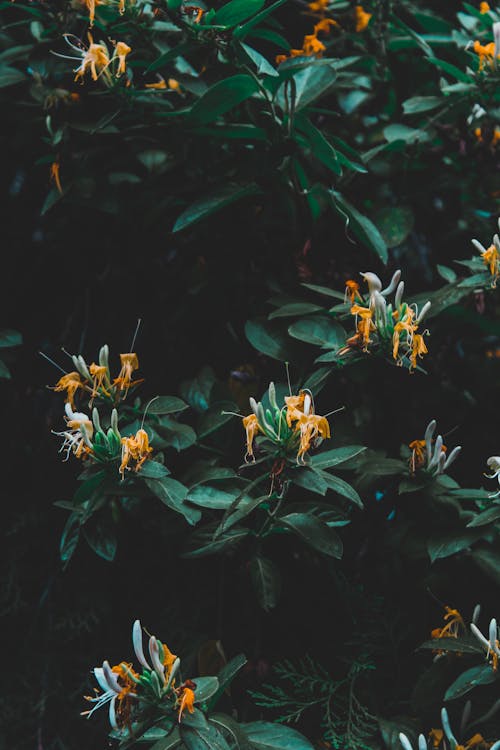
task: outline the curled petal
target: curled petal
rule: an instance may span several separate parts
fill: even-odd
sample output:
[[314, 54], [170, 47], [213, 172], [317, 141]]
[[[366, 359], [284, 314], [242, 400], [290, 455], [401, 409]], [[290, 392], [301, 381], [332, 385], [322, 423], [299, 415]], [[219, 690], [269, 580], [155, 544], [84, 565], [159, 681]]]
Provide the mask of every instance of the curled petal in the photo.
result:
[[133, 625], [133, 643], [134, 651], [138, 660], [141, 665], [149, 670], [151, 669], [144, 655], [143, 648], [143, 640], [142, 629], [141, 625], [140, 620], [137, 619]]
[[108, 685], [108, 689], [112, 690], [118, 694], [121, 692], [121, 687], [118, 681], [118, 677], [112, 670], [110, 666], [108, 661], [104, 661], [102, 667], [104, 677]]

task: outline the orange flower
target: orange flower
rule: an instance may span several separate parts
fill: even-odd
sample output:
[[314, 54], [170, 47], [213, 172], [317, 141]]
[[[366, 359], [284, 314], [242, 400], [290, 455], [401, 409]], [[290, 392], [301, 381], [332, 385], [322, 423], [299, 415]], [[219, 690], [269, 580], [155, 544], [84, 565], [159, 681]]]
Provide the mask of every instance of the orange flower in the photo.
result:
[[92, 398], [93, 399], [101, 394], [98, 393], [101, 389], [107, 397], [109, 394], [105, 386], [104, 381], [107, 380], [107, 367], [98, 365], [94, 363], [92, 363], [89, 368], [90, 373], [93, 379]]
[[481, 14], [485, 14], [489, 12], [490, 11], [490, 7], [488, 3], [483, 1], [484, 2], [480, 2], [479, 10]]
[[365, 30], [368, 25], [371, 18], [373, 15], [365, 11], [362, 5], [355, 5], [355, 18], [356, 24], [355, 28], [356, 32], [361, 32]]
[[186, 708], [191, 714], [195, 711], [194, 705], [195, 697], [195, 693], [193, 689], [189, 687], [184, 687], [182, 693], [179, 697], [177, 701], [177, 705], [179, 705], [178, 722], [181, 722], [183, 712]]
[[62, 194], [63, 192], [61, 183], [60, 178], [60, 165], [59, 161], [55, 161], [51, 164], [50, 171], [50, 177], [54, 182], [59, 193]]
[[138, 358], [136, 353], [128, 353], [120, 354], [121, 368], [118, 377], [114, 379], [113, 384], [119, 387], [119, 389], [127, 391], [131, 386], [141, 382], [140, 380], [136, 381], [132, 381], [132, 373], [139, 368]]
[[92, 36], [89, 31], [88, 38], [90, 43], [88, 48], [85, 52], [80, 51], [82, 55], [82, 60], [80, 66], [74, 71], [76, 72], [75, 81], [83, 78], [89, 70], [93, 81], [97, 81], [100, 75], [106, 70], [110, 63], [108, 51], [104, 44], [94, 43]]
[[416, 439], [411, 442], [408, 447], [412, 450], [412, 454], [410, 458], [410, 470], [413, 475], [418, 467], [419, 468], [424, 465], [425, 461], [426, 445], [426, 441]]
[[325, 13], [328, 7], [330, 0], [314, 0], [308, 3], [308, 8], [314, 13]]
[[345, 299], [350, 301], [351, 305], [355, 303], [356, 297], [359, 297], [359, 284], [355, 281], [350, 279], [346, 281]]
[[442, 628], [437, 628], [432, 630], [431, 635], [434, 638], [457, 638], [461, 629], [465, 630], [465, 626], [464, 621], [459, 611], [448, 606], [445, 606], [445, 611], [446, 613], [443, 618], [446, 623]]
[[412, 346], [412, 350], [410, 356], [410, 360], [411, 364], [410, 371], [416, 368], [417, 364], [417, 357], [422, 358], [428, 351], [422, 334], [415, 333], [413, 337]]
[[288, 427], [292, 427], [292, 421], [298, 420], [303, 413], [305, 396], [305, 392], [303, 391], [296, 396], [291, 396], [285, 397], [285, 403], [287, 408], [286, 419]]
[[481, 45], [480, 41], [475, 41], [473, 45], [473, 50], [479, 57], [479, 70], [481, 71], [484, 67], [487, 62], [493, 68], [495, 53], [495, 45], [493, 41], [485, 45]]
[[74, 397], [77, 390], [84, 387], [84, 384], [79, 373], [77, 371], [68, 373], [61, 377], [54, 388], [54, 391], [59, 392], [65, 390], [67, 394], [66, 402], [70, 404], [71, 408], [75, 409]]
[[489, 268], [490, 273], [492, 277], [492, 287], [495, 288], [496, 286], [496, 282], [500, 272], [500, 255], [496, 246], [493, 243], [489, 248], [482, 253], [482, 260]]
[[247, 449], [245, 457], [245, 460], [254, 459], [253, 448], [253, 441], [257, 433], [262, 431], [256, 415], [253, 413], [243, 418], [243, 426], [246, 431], [246, 443]]
[[429, 734], [429, 738], [432, 742], [432, 748], [438, 749], [443, 740], [444, 734], [443, 729], [431, 729]]
[[355, 303], [351, 308], [350, 313], [361, 318], [357, 323], [357, 336], [362, 340], [364, 351], [367, 351], [368, 344], [371, 343], [370, 332], [375, 331], [375, 326], [372, 320], [373, 311], [369, 308], [365, 308]]
[[131, 52], [131, 47], [123, 42], [118, 42], [115, 47], [115, 50], [113, 55], [113, 59], [118, 59], [118, 67], [116, 73], [117, 78], [126, 72], [126, 59], [127, 55]]
[[135, 472], [139, 471], [144, 463], [150, 456], [153, 449], [149, 444], [149, 439], [145, 430], [141, 428], [137, 432], [135, 436], [125, 437], [121, 439], [122, 449], [121, 463], [119, 469], [120, 474], [124, 477], [125, 470], [131, 470], [129, 463], [133, 460], [137, 462], [134, 468]]
[[306, 452], [310, 449], [312, 441], [318, 437], [325, 439], [330, 438], [330, 429], [328, 421], [325, 417], [314, 414], [301, 414], [297, 423], [297, 428], [300, 432], [300, 444], [297, 456], [298, 461], [302, 460]]

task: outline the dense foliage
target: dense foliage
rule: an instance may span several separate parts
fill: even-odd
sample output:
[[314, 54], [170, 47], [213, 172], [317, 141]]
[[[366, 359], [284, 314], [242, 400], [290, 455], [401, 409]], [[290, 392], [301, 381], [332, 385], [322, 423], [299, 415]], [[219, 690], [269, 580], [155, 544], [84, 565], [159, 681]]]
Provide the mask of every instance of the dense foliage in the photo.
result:
[[112, 746], [230, 750], [402, 750], [500, 748], [498, 592], [500, 584], [500, 453], [497, 433], [500, 347], [499, 300], [500, 7], [421, 0], [296, 0], [233, 0], [193, 5], [177, 0], [4, 0], [0, 41], [0, 96], [4, 118], [4, 223], [6, 234], [0, 372], [5, 431], [4, 570], [0, 601], [7, 649], [0, 748], [72, 749]]

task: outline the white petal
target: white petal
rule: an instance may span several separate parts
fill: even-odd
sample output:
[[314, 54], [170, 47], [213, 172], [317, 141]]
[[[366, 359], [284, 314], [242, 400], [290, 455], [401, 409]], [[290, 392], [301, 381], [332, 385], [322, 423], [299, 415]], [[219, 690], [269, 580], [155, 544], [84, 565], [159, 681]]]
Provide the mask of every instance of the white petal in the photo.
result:
[[149, 651], [152, 663], [155, 671], [158, 675], [162, 681], [162, 684], [165, 684], [164, 667], [159, 658], [159, 651], [156, 637], [151, 635], [149, 642]]
[[412, 746], [408, 738], [404, 733], [400, 733], [399, 736], [400, 741], [402, 746], [403, 746], [404, 750], [413, 750]]
[[112, 690], [117, 693], [117, 694], [121, 692], [121, 687], [118, 681], [118, 677], [112, 670], [110, 666], [108, 661], [104, 661], [102, 667], [104, 676], [108, 684], [108, 688]]
[[143, 640], [142, 629], [141, 625], [140, 620], [137, 619], [133, 625], [133, 645], [136, 656], [138, 660], [141, 665], [149, 670], [151, 670], [150, 666], [145, 658], [143, 650]]

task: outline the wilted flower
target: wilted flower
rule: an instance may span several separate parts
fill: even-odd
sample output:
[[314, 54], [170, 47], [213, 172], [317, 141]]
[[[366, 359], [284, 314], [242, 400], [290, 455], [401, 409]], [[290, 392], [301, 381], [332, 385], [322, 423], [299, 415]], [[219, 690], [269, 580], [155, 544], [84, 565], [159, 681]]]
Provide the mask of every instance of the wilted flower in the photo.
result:
[[114, 379], [113, 384], [121, 390], [128, 391], [130, 387], [142, 381], [139, 380], [135, 381], [132, 380], [132, 373], [139, 368], [138, 358], [136, 353], [128, 353], [120, 354], [121, 368], [118, 377]]
[[125, 43], [120, 41], [116, 44], [112, 60], [118, 60], [118, 64], [115, 75], [119, 77], [126, 72], [126, 59], [127, 55], [131, 52], [131, 47]]
[[356, 24], [355, 28], [356, 32], [361, 32], [365, 30], [369, 23], [372, 16], [372, 14], [365, 11], [362, 5], [355, 5], [355, 18]]
[[67, 402], [73, 410], [75, 407], [74, 398], [77, 390], [84, 387], [84, 382], [81, 377], [79, 372], [74, 371], [69, 373], [68, 373], [61, 377], [54, 387], [54, 391], [58, 392], [62, 391], [66, 391], [67, 397]]

